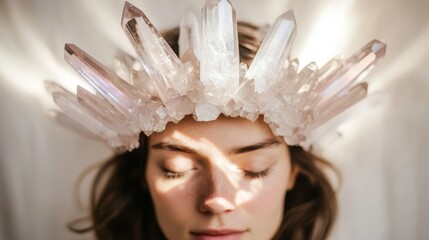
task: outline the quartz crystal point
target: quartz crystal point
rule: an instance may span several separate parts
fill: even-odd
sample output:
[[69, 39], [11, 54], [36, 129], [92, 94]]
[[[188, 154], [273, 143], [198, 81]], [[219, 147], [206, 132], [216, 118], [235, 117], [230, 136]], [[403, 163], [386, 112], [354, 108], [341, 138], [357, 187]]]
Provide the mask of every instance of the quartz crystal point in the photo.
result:
[[[188, 11], [182, 19], [180, 23], [180, 28], [178, 44], [179, 44], [179, 55], [182, 61], [183, 62], [190, 61], [192, 62], [200, 59], [200, 53], [201, 35], [199, 23], [197, 18], [192, 12]], [[197, 59], [188, 59], [193, 57]]]
[[[49, 111], [49, 115], [55, 119], [55, 121], [73, 130], [91, 138], [95, 138], [98, 137], [95, 132], [87, 127], [83, 126], [79, 119], [75, 120], [67, 115], [63, 111], [51, 110], [53, 111]], [[44, 86], [47, 91], [51, 94], [55, 92], [61, 92], [65, 94], [68, 94], [66, 89], [59, 85], [55, 82], [51, 81], [44, 81]]]
[[324, 104], [317, 109], [315, 113], [315, 118], [313, 122], [307, 127], [307, 131], [311, 131], [318, 127], [350, 107], [365, 98], [367, 95], [368, 84], [365, 81], [349, 90], [348, 92], [340, 97], [329, 103]]
[[[299, 95], [305, 92], [306, 93], [310, 91], [312, 89], [316, 82], [318, 77], [318, 69], [317, 65], [313, 62], [311, 63], [310, 63], [306, 66], [299, 72], [296, 84], [293, 91], [298, 95]], [[304, 101], [307, 99], [301, 99]]]
[[138, 109], [141, 103], [141, 100], [135, 93], [132, 86], [115, 75], [94, 59], [79, 48], [72, 44], [65, 44], [65, 60], [93, 87], [116, 108], [131, 120], [134, 120], [138, 118]]
[[372, 106], [376, 105], [379, 99], [380, 95], [372, 93], [371, 95], [367, 97], [367, 90], [368, 84], [364, 82], [358, 85], [353, 88], [345, 95], [348, 99], [342, 99], [338, 101], [345, 100], [346, 103], [336, 102], [336, 106], [328, 107], [325, 111], [325, 116], [320, 116], [320, 118], [315, 120], [309, 124], [305, 131], [306, 136], [306, 140], [299, 144], [305, 148], [310, 147], [313, 143], [318, 141], [326, 135], [333, 129], [350, 119], [365, 111]]
[[77, 97], [65, 89], [54, 82], [45, 81], [45, 88], [52, 93], [55, 102], [64, 112], [54, 112], [54, 117], [56, 121], [73, 129], [83, 134], [91, 137], [98, 136], [104, 139], [111, 147], [121, 147], [126, 146], [132, 149], [138, 147], [138, 133], [132, 132], [123, 124], [118, 124], [118, 122], [111, 122], [109, 118], [102, 114], [100, 114], [100, 111], [109, 111], [113, 110], [113, 106], [107, 108], [103, 105], [97, 106], [94, 107], [101, 107], [98, 109], [94, 109], [90, 102], [89, 98], [93, 97], [94, 99], [101, 98], [90, 93], [78, 85], [77, 93]]
[[344, 60], [336, 58], [334, 58], [327, 63], [320, 69], [319, 74], [320, 75], [319, 79], [317, 83], [319, 85], [325, 84], [325, 81], [330, 78], [328, 77], [333, 75], [332, 74], [340, 69], [343, 65]]
[[324, 104], [328, 100], [336, 95], [341, 95], [345, 93], [352, 87], [358, 84], [373, 68], [378, 61], [385, 55], [386, 45], [378, 40], [373, 40], [367, 44], [355, 54], [349, 58], [345, 61], [344, 66], [330, 76], [322, 83], [320, 83], [317, 90], [321, 91], [322, 98], [318, 104]]
[[283, 66], [289, 55], [290, 51], [296, 31], [296, 25], [293, 11], [288, 11], [277, 18], [274, 24], [269, 31], [262, 43], [255, 57], [246, 74], [246, 78], [255, 80], [255, 90], [259, 93], [263, 92], [271, 84], [270, 81], [274, 81], [278, 79], [279, 74]]
[[57, 91], [52, 93], [53, 98], [55, 103], [63, 110], [65, 114], [74, 120], [74, 121], [79, 122], [94, 134], [101, 136], [105, 139], [111, 139], [117, 137], [117, 133], [111, 130], [98, 119], [94, 115], [93, 113], [79, 104], [76, 98], [76, 96], [69, 92], [64, 89], [63, 91]]
[[159, 96], [164, 103], [168, 102], [169, 99], [186, 94], [189, 80], [186, 69], [183, 66], [183, 64], [165, 40], [152, 24], [143, 12], [128, 2], [125, 2], [122, 18], [122, 26], [124, 30], [135, 50], [144, 68], [148, 75], [155, 83]]
[[237, 25], [235, 11], [228, 0], [206, 0], [205, 5], [202, 11], [202, 28], [201, 51], [200, 74], [200, 78], [206, 87], [207, 94], [214, 96], [217, 105], [226, 104], [234, 91], [238, 88], [239, 82], [239, 59], [238, 42]]
[[309, 109], [313, 109], [314, 110], [322, 96], [321, 95], [316, 89], [317, 89], [319, 85], [324, 83], [328, 77], [343, 66], [343, 61], [339, 59], [335, 58], [334, 58], [324, 65], [317, 73], [317, 79], [312, 81], [312, 83], [311, 92], [309, 93], [310, 97], [310, 98], [307, 103], [306, 107]]
[[108, 102], [104, 98], [92, 94], [83, 88], [77, 85], [77, 98], [79, 103], [84, 107], [96, 115], [100, 121], [107, 126], [112, 129], [123, 134], [129, 135], [138, 133], [139, 129], [135, 126], [132, 132], [127, 124], [117, 124], [120, 123], [127, 123], [127, 118], [118, 111]]

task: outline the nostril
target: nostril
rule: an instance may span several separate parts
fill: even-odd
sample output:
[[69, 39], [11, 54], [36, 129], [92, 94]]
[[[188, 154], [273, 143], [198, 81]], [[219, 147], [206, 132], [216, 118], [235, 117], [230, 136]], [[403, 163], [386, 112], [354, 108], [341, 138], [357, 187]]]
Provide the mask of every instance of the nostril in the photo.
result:
[[235, 205], [229, 201], [222, 197], [213, 197], [215, 198], [206, 199], [202, 205], [199, 208], [200, 211], [207, 214], [219, 214], [226, 213], [232, 211], [235, 207]]

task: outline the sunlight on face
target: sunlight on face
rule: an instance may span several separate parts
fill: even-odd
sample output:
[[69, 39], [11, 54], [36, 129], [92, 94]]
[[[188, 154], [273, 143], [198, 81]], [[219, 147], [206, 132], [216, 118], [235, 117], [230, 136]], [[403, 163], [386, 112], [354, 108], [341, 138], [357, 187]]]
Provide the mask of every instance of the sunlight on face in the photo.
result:
[[245, 119], [221, 117], [215, 121], [207, 122], [196, 122], [191, 117], [187, 117], [178, 124], [169, 124], [164, 132], [153, 134], [149, 139], [149, 153], [146, 171], [146, 178], [151, 196], [153, 200], [158, 223], [168, 239], [225, 239], [269, 239], [275, 234], [282, 220], [285, 195], [286, 191], [292, 188], [296, 173], [292, 174], [292, 168], [288, 148], [281, 138], [274, 136], [268, 126], [260, 118], [255, 122], [251, 122]]

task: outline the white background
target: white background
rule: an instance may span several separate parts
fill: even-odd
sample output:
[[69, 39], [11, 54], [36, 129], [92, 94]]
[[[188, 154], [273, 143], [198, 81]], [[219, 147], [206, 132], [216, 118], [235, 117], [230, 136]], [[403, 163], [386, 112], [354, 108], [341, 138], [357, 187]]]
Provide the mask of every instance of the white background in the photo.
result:
[[[278, 15], [289, 9], [294, 9], [299, 28], [293, 52], [304, 64], [314, 60], [320, 64], [340, 53], [349, 54], [375, 37], [388, 44], [386, 57], [369, 77], [371, 94], [382, 91], [382, 99], [366, 114], [358, 117], [339, 127], [341, 137], [324, 149], [324, 155], [338, 166], [342, 174], [342, 184], [339, 190], [340, 214], [331, 239], [429, 239], [429, 204], [429, 161], [429, 129], [427, 125], [429, 118], [429, 1], [423, 0], [297, 1], [280, 0], [260, 1], [231, 0], [237, 11], [238, 19], [260, 24], [272, 23]], [[75, 188], [79, 174], [90, 166], [107, 158], [112, 152], [103, 144], [83, 137], [53, 122], [47, 114], [54, 106], [50, 97], [43, 89], [43, 79], [56, 80], [71, 90], [81, 81], [63, 59], [63, 47], [66, 42], [74, 43], [108, 65], [119, 49], [131, 54], [132, 50], [120, 26], [123, 1], [103, 0], [0, 0], [0, 239], [8, 240], [23, 239], [90, 239], [90, 236], [74, 235], [65, 229], [66, 224], [76, 218], [85, 216], [85, 205], [79, 205]], [[188, 7], [198, 12], [203, 1], [144, 0], [131, 2], [140, 7], [161, 31], [175, 26]], [[86, 202], [88, 178], [83, 183], [79, 196]]]

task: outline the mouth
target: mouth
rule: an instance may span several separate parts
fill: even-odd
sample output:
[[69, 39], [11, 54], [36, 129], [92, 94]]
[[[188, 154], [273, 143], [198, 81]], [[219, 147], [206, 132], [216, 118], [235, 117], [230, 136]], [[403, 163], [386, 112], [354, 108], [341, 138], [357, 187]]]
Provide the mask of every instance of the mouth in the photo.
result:
[[239, 240], [245, 232], [248, 232], [245, 230], [223, 229], [205, 229], [207, 230], [197, 231], [191, 231], [190, 233], [192, 236], [192, 240]]

